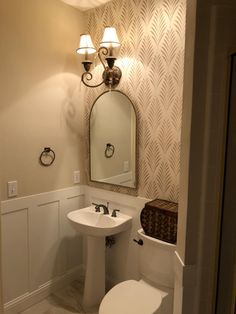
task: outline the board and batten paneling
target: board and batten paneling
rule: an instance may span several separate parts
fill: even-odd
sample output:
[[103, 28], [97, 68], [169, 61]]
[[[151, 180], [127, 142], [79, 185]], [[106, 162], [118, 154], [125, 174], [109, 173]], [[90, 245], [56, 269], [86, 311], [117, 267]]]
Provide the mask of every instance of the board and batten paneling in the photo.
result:
[[29, 305], [29, 300], [33, 300], [33, 296], [43, 291], [68, 274], [82, 266], [82, 236], [78, 234], [71, 226], [66, 216], [68, 212], [83, 207], [84, 203], [84, 187], [76, 186], [70, 188], [19, 198], [3, 201], [1, 205], [2, 211], [2, 229], [3, 289], [5, 309], [7, 313], [17, 313], [17, 310], [24, 308], [24, 303]]
[[22, 295], [28, 292], [28, 284], [29, 280], [28, 275], [29, 266], [28, 243], [28, 208], [14, 212], [10, 212], [9, 214], [2, 215], [2, 233], [3, 237], [2, 246], [2, 254], [3, 258], [2, 263], [3, 263], [2, 268], [4, 299], [5, 302], [12, 300], [18, 296]]
[[36, 208], [29, 209], [29, 236], [30, 258], [30, 282], [32, 291], [36, 289], [50, 280], [54, 278], [58, 275], [58, 265], [59, 263], [58, 254], [60, 254], [59, 245], [60, 247], [60, 241], [57, 241], [60, 239], [59, 220], [59, 212], [60, 208], [59, 201], [55, 201], [48, 204], [44, 204], [36, 205]]

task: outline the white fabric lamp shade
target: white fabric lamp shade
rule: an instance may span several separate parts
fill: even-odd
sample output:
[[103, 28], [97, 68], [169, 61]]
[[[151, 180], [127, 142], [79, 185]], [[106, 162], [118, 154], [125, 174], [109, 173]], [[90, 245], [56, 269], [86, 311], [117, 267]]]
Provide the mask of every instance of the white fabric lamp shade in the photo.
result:
[[94, 46], [90, 35], [88, 34], [81, 34], [80, 37], [80, 45], [76, 52], [80, 54], [92, 54], [96, 52], [96, 50]]
[[112, 48], [119, 47], [120, 45], [120, 44], [116, 31], [117, 30], [113, 27], [106, 27], [104, 31], [103, 37], [101, 42], [100, 45], [102, 47]]

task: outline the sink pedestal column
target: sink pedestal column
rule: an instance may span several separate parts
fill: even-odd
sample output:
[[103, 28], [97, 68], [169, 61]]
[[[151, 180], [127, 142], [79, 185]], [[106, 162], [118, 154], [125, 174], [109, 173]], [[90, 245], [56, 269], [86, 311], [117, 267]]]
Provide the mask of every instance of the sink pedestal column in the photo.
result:
[[84, 291], [83, 300], [83, 307], [88, 309], [99, 305], [101, 301], [105, 294], [105, 237], [100, 237], [86, 236], [87, 252], [87, 260]]

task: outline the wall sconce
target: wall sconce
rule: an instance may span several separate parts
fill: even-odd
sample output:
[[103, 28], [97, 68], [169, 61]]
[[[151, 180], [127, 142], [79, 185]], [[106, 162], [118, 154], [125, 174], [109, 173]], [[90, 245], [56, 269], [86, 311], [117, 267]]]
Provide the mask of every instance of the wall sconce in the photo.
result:
[[[82, 75], [81, 79], [84, 84], [88, 87], [94, 88], [99, 86], [103, 84], [103, 83], [110, 87], [116, 87], [119, 83], [122, 73], [119, 67], [115, 66], [115, 62], [116, 58], [113, 54], [115, 48], [120, 46], [120, 44], [116, 31], [115, 27], [105, 27], [105, 28], [102, 40], [100, 43], [100, 47], [98, 50], [97, 54], [103, 66], [104, 70], [102, 77], [102, 82], [98, 83], [100, 84], [91, 85], [87, 83], [92, 80], [93, 76], [90, 70], [91, 66], [93, 62], [89, 59], [89, 55], [96, 53], [96, 50], [89, 34], [82, 34], [80, 37], [80, 45], [76, 52], [80, 54], [84, 55], [84, 60], [82, 63], [84, 67], [85, 71]], [[105, 57], [103, 61], [102, 55]], [[107, 64], [106, 66], [105, 61]]]

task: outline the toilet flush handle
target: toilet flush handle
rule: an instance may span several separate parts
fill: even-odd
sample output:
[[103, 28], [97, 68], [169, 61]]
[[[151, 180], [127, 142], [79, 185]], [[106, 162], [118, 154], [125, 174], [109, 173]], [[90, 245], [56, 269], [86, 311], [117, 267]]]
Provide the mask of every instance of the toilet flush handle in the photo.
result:
[[137, 244], [142, 246], [144, 244], [143, 241], [144, 240], [138, 239], [140, 240], [133, 239], [133, 241], [137, 243]]

